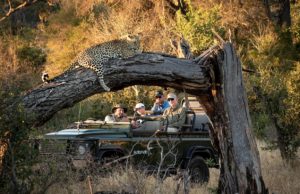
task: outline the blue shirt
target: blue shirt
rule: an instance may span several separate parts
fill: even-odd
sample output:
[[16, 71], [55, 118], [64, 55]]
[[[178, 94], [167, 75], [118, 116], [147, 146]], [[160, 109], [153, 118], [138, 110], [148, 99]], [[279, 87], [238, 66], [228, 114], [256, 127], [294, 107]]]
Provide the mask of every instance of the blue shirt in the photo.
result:
[[157, 105], [159, 104], [154, 103], [153, 107], [151, 108], [151, 112], [152, 111], [154, 115], [159, 115], [163, 114], [164, 110], [168, 108], [169, 107], [171, 106], [169, 105], [168, 101], [164, 101], [162, 105]]

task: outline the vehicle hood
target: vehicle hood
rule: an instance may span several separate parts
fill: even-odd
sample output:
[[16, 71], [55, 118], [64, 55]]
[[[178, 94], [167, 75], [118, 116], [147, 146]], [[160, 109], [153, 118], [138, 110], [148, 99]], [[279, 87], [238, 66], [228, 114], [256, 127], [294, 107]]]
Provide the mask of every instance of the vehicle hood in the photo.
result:
[[44, 137], [48, 139], [67, 139], [82, 138], [91, 139], [110, 138], [124, 138], [128, 137], [130, 132], [129, 129], [65, 129], [55, 132], [53, 132], [45, 134]]

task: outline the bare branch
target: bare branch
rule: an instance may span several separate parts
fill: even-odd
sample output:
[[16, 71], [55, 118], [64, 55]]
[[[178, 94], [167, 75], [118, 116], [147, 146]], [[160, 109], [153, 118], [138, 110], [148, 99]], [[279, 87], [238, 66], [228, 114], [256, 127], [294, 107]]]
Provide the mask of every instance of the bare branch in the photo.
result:
[[212, 32], [223, 45], [225, 42], [223, 38], [213, 29], [212, 28]]
[[27, 0], [17, 6], [18, 7], [13, 8], [11, 4], [11, 2], [12, 1], [8, 0], [9, 8], [8, 12], [1, 18], [0, 17], [0, 22], [1, 22], [7, 18], [8, 17], [15, 12], [24, 8], [37, 2], [39, 1], [37, 0]]
[[16, 173], [16, 168], [15, 157], [12, 146], [10, 141], [8, 141], [8, 148], [10, 156], [11, 163], [11, 167], [12, 181], [15, 188], [17, 190], [19, 189], [19, 185]]
[[9, 8], [9, 13], [12, 9], [12, 7], [11, 2], [12, 1], [8, 0]]

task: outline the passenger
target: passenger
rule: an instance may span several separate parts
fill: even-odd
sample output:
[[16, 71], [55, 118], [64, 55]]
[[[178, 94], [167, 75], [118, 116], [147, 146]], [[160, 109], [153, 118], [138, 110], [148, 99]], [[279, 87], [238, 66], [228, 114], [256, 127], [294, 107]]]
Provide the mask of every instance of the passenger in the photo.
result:
[[134, 109], [134, 110], [137, 114], [137, 116], [143, 116], [141, 117], [146, 116], [147, 116], [146, 110], [145, 109], [145, 105], [142, 103], [137, 103]]
[[155, 97], [155, 101], [153, 107], [151, 109], [152, 114], [155, 115], [162, 115], [165, 110], [170, 106], [168, 102], [165, 99], [162, 91], [157, 91]]
[[[134, 109], [135, 113], [134, 114], [135, 118], [137, 116], [142, 117], [147, 116], [146, 110], [145, 109], [145, 105], [142, 103], [137, 103]], [[132, 120], [131, 123], [132, 127], [134, 128], [138, 128], [142, 124], [144, 120], [140, 118], [139, 119], [135, 120], [137, 119]]]
[[110, 114], [105, 117], [105, 121], [107, 122], [111, 121], [109, 122], [127, 122], [129, 121], [126, 114], [125, 114], [127, 111], [127, 107], [126, 109], [123, 105], [119, 104], [116, 104], [112, 109], [112, 114]]
[[168, 122], [168, 127], [167, 131], [172, 132], [176, 132], [181, 129], [183, 124], [185, 123], [186, 117], [186, 109], [185, 107], [181, 107], [179, 103], [178, 104], [178, 99], [176, 95], [174, 93], [170, 93], [167, 95], [167, 99], [170, 105], [170, 107], [165, 110], [163, 114], [164, 117], [165, 115]]

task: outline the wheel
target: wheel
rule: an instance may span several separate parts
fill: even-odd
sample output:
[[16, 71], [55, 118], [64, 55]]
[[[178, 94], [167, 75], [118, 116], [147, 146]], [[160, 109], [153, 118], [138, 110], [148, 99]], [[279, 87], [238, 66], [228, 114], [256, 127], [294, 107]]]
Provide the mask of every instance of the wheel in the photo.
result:
[[116, 153], [110, 152], [112, 153], [108, 153], [103, 156], [102, 157], [100, 161], [101, 167], [101, 171], [103, 171], [112, 172], [112, 171], [117, 169], [122, 170], [126, 168], [126, 159], [120, 159], [124, 156], [120, 153]]
[[188, 168], [191, 182], [194, 183], [204, 183], [209, 181], [209, 171], [208, 167], [203, 158], [199, 156], [194, 156], [190, 161], [188, 165]]

